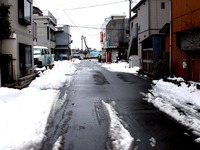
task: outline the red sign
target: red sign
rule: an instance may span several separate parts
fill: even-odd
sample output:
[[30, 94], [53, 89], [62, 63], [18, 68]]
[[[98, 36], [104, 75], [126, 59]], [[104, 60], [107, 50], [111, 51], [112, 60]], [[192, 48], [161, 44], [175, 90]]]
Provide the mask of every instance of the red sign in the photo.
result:
[[103, 42], [104, 33], [102, 32], [100, 32], [100, 42]]

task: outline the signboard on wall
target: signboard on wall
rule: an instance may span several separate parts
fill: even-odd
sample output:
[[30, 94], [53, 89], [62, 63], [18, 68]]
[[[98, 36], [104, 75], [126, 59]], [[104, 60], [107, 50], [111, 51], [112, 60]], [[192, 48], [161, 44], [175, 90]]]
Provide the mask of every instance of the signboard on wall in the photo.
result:
[[200, 30], [193, 30], [189, 31], [182, 33], [180, 37], [179, 36], [180, 40], [180, 45], [182, 50], [200, 50]]

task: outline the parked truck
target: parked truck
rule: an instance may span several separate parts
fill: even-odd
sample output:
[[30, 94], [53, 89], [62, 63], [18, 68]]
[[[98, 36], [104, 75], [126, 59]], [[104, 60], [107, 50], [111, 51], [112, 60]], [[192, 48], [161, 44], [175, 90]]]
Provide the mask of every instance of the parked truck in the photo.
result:
[[50, 50], [46, 47], [42, 46], [34, 46], [34, 65], [36, 65], [38, 67], [48, 66], [52, 64], [53, 64], [54, 60], [53, 55], [52, 55]]

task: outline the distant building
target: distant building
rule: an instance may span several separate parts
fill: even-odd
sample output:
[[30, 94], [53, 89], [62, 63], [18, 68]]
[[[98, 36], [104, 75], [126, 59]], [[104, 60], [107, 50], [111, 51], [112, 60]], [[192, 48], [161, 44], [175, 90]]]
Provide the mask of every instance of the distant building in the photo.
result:
[[47, 10], [44, 10], [42, 11], [38, 8], [34, 6], [33, 9], [33, 19], [36, 24], [37, 24], [37, 29], [36, 27], [37, 33], [37, 39], [34, 43], [34, 45], [39, 46], [43, 46], [48, 47], [53, 55], [56, 44], [55, 34], [56, 30], [57, 22], [56, 18]]
[[115, 61], [123, 59], [126, 60], [127, 56], [128, 42], [127, 31], [129, 30], [129, 26], [128, 19], [123, 16], [110, 16], [112, 17], [108, 18], [105, 20], [106, 22], [103, 27], [104, 29], [101, 33], [101, 38], [102, 50], [106, 52], [106, 61], [109, 62], [115, 62]]
[[55, 58], [56, 60], [61, 59], [69, 59], [69, 58], [71, 54], [71, 43], [72, 43], [70, 31], [70, 26], [68, 25], [64, 25], [61, 27], [57, 27], [57, 30], [55, 34], [56, 40], [56, 45], [54, 53], [55, 51]]

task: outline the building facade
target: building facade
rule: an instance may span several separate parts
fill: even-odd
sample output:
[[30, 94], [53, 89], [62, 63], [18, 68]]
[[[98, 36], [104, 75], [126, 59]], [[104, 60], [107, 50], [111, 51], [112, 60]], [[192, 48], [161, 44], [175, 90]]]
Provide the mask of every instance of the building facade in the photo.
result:
[[32, 5], [32, 0], [1, 0], [0, 4], [1, 3], [12, 6], [10, 8], [10, 20], [12, 32], [12, 34], [9, 38], [0, 40], [0, 49], [1, 61], [0, 68], [1, 72], [0, 74], [1, 80], [0, 80], [2, 86], [6, 84], [11, 82], [18, 81], [23, 77], [28, 76], [34, 72], [33, 53], [33, 34]]
[[104, 30], [101, 34], [101, 40], [102, 48], [105, 52], [106, 50], [106, 57], [108, 62], [114, 62], [122, 59], [126, 60], [127, 58], [128, 41], [127, 32], [129, 30], [129, 26], [128, 19], [123, 16], [112, 16], [109, 18], [107, 18], [107, 21], [105, 25], [104, 26]]
[[200, 81], [200, 27], [200, 17], [199, 19], [200, 11], [200, 4], [198, 0], [172, 0], [171, 4], [172, 12], [171, 39], [172, 43], [171, 52], [171, 65], [172, 73], [178, 76], [182, 77], [186, 80]]
[[34, 21], [37, 25], [37, 42], [34, 43], [35, 46], [43, 46], [48, 47], [51, 51], [52, 54], [54, 54], [54, 50], [56, 45], [56, 40], [55, 36], [57, 21], [55, 17], [47, 10], [45, 10], [41, 11], [39, 8], [35, 7], [33, 7], [34, 11], [33, 12], [33, 19]]
[[140, 64], [140, 60], [141, 61], [138, 54], [138, 21], [137, 14], [134, 14], [133, 18], [132, 16], [130, 20], [130, 25], [129, 40], [129, 45], [127, 55], [127, 59], [129, 62], [129, 66], [131, 67], [138, 66], [139, 68]]
[[71, 43], [72, 43], [70, 31], [70, 26], [68, 25], [64, 25], [61, 27], [57, 27], [57, 30], [55, 34], [56, 40], [56, 45], [54, 53], [55, 51], [55, 59], [57, 60], [62, 59], [60, 60], [65, 59], [69, 59], [71, 54]]
[[[160, 52], [165, 50], [163, 49], [159, 49], [159, 48], [155, 47], [155, 38], [157, 41], [162, 43], [160, 39], [160, 36], [152, 36], [155, 35], [160, 34], [159, 32], [162, 27], [170, 20], [170, 0], [141, 0], [131, 9], [134, 14], [130, 21], [130, 40], [128, 52], [128, 58], [132, 55], [134, 55], [137, 59], [139, 61], [140, 67], [145, 70], [144, 71], [148, 73], [152, 73], [153, 66], [156, 60], [151, 56], [159, 56], [155, 54], [152, 53], [162, 53]], [[150, 42], [148, 46], [146, 44], [147, 41]], [[160, 46], [160, 48], [161, 48], [164, 46]], [[152, 50], [156, 49], [156, 51]], [[161, 56], [158, 57], [162, 57], [162, 54]], [[139, 58], [137, 58], [138, 55]], [[142, 56], [145, 55], [147, 56]]]

